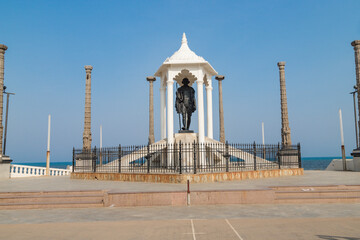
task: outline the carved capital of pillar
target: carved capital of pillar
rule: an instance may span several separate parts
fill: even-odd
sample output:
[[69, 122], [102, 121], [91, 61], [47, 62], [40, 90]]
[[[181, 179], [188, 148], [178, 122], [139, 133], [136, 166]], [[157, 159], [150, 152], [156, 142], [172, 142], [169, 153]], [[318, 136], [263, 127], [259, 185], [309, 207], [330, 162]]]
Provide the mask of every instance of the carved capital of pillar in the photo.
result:
[[93, 69], [94, 68], [90, 65], [86, 65], [85, 67], [86, 73], [91, 73], [91, 72]]
[[360, 40], [356, 40], [351, 43], [351, 44], [354, 48], [354, 50], [356, 50], [360, 49]]
[[0, 44], [0, 53], [5, 53], [5, 52], [8, 48], [6, 45]]
[[285, 67], [286, 62], [278, 62], [277, 64], [280, 70], [283, 70]]
[[153, 76], [150, 76], [146, 77], [146, 79], [148, 82], [152, 82], [156, 81], [156, 78]]
[[223, 81], [225, 77], [226, 76], [220, 75], [218, 75], [214, 78], [219, 81]]
[[201, 85], [205, 83], [204, 82], [203, 80], [198, 80], [200, 79], [196, 80], [197, 84], [197, 85]]

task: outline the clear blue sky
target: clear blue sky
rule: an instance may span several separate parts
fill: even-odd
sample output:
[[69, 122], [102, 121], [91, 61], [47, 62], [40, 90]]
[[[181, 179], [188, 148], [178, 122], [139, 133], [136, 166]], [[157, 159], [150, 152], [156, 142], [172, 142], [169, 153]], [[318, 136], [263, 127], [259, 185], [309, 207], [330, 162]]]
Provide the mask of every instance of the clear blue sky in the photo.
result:
[[[99, 146], [99, 125], [103, 124], [103, 146], [146, 144], [148, 131], [148, 84], [145, 77], [153, 74], [167, 57], [171, 56], [180, 46], [182, 33], [186, 32], [190, 48], [208, 61], [219, 73], [226, 76], [223, 86], [226, 137], [230, 142], [247, 143], [261, 140], [261, 122], [265, 122], [265, 136], [267, 144], [281, 142], [281, 130], [278, 61], [286, 61], [286, 78], [290, 125], [293, 143], [302, 143], [303, 156], [340, 156], [340, 138], [338, 109], [342, 107], [346, 150], [348, 155], [355, 145], [352, 97], [349, 93], [355, 83], [354, 51], [350, 44], [354, 39], [360, 39], [360, 1], [276, 1], [103, 1], [34, 1], [0, 0], [0, 43], [8, 45], [5, 57], [5, 84], [10, 92], [17, 93], [10, 101], [7, 152], [16, 162], [32, 162], [45, 161], [47, 136], [47, 115], [52, 114], [51, 161], [71, 161], [72, 147], [81, 147], [84, 114], [85, 76], [84, 65], [93, 65], [92, 84], [92, 123], [93, 145]], [[156, 138], [159, 139], [159, 79], [155, 84], [155, 124]], [[218, 138], [218, 86], [214, 83], [214, 136]], [[193, 120], [196, 131], [196, 113]]]

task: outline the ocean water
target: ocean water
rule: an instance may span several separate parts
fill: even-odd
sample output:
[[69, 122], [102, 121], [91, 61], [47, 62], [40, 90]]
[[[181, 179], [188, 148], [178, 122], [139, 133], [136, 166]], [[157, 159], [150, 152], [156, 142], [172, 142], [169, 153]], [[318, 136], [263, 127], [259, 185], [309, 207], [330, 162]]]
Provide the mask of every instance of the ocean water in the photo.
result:
[[[330, 163], [333, 159], [341, 159], [341, 157], [306, 157], [302, 158], [302, 166], [304, 169], [305, 170], [325, 170]], [[346, 158], [350, 158], [352, 157], [348, 157]]]
[[[302, 160], [302, 167], [306, 170], [325, 170], [326, 168], [330, 163], [333, 159], [341, 159], [341, 157], [303, 157]], [[59, 168], [66, 169], [68, 165], [72, 166], [72, 162], [51, 162], [50, 165], [51, 168]], [[16, 164], [34, 166], [46, 167], [46, 163], [44, 162], [39, 162], [19, 163], [15, 163], [17, 162], [13, 163]], [[346, 158], [350, 158], [352, 157], [348, 157]]]
[[[66, 169], [68, 165], [71, 166], [72, 164], [72, 162], [50, 162], [50, 168], [55, 168]], [[15, 164], [31, 166], [46, 167], [46, 162], [28, 162], [24, 163], [18, 162], [13, 162], [13, 164]]]

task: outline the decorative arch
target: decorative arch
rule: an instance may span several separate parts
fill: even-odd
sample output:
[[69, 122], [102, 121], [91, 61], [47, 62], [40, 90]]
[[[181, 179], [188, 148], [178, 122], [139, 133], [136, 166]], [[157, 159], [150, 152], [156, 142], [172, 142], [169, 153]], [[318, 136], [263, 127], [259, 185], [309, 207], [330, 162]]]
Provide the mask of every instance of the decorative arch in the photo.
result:
[[185, 69], [184, 69], [180, 71], [181, 72], [177, 74], [174, 78], [174, 79], [180, 86], [184, 85], [182, 84], [182, 80], [185, 78], [188, 78], [190, 82], [189, 85], [189, 86], [193, 86], [191, 85], [197, 80], [196, 76], [192, 74], [189, 70]]

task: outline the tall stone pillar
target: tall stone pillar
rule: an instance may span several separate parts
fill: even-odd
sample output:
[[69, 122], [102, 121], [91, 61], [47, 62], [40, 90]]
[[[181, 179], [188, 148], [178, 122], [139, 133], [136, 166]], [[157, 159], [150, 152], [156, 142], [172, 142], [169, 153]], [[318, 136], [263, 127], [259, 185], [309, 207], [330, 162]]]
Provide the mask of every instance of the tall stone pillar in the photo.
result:
[[281, 131], [282, 141], [282, 146], [286, 148], [287, 147], [291, 145], [291, 133], [289, 125], [288, 115], [287, 98], [286, 93], [285, 72], [285, 62], [278, 62], [279, 71], [280, 79], [280, 85], [281, 105], [281, 113], [282, 127]]
[[7, 46], [2, 44], [0, 44], [0, 154], [2, 157], [3, 151], [3, 126], [2, 122], [3, 116], [3, 97], [4, 79], [4, 56], [6, 49], [7, 51]]
[[[358, 105], [359, 111], [360, 109], [360, 40], [356, 40], [351, 43], [351, 44], [354, 48], [355, 60], [356, 82], [357, 90], [358, 101]], [[353, 159], [354, 171], [360, 171], [360, 148], [356, 148], [358, 149], [354, 149], [351, 155], [355, 157]], [[360, 127], [360, 119], [358, 123]], [[359, 112], [360, 115], [360, 111]]]
[[[354, 48], [355, 62], [356, 80], [357, 92], [358, 101], [358, 105], [359, 111], [360, 109], [360, 40], [356, 40], [351, 43], [351, 44]], [[360, 128], [360, 120], [358, 123]], [[360, 115], [360, 111], [359, 112]]]
[[217, 75], [215, 78], [217, 80], [218, 80], [219, 98], [219, 116], [220, 134], [220, 142], [225, 143], [226, 140], [225, 139], [224, 120], [223, 105], [222, 88], [222, 81], [223, 81], [225, 77], [221, 75]]
[[91, 133], [91, 72], [93, 68], [92, 66], [88, 65], [86, 67], [85, 65], [86, 75], [86, 80], [85, 99], [85, 116], [84, 123], [83, 142], [83, 150], [86, 151], [90, 151], [91, 149], [91, 144], [92, 140]]
[[156, 78], [152, 76], [148, 77], [146, 79], [149, 83], [149, 135], [148, 142], [149, 144], [153, 144], [155, 142], [154, 131], [154, 115], [153, 96], [153, 82], [156, 81]]

